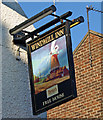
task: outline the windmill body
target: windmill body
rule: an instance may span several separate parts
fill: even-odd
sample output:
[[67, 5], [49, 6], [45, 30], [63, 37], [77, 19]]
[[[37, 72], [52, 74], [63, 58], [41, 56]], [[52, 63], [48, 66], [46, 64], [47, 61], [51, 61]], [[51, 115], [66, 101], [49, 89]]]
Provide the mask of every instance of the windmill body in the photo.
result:
[[60, 67], [59, 60], [58, 59], [59, 51], [59, 47], [60, 46], [56, 45], [56, 40], [52, 42], [51, 47], [51, 53], [50, 51], [51, 59], [51, 71], [53, 71], [58, 68]]

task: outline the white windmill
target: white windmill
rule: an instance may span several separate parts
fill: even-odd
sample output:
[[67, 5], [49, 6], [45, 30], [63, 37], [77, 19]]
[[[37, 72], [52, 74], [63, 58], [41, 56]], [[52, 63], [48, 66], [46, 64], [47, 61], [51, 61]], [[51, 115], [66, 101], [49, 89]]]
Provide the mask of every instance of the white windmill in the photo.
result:
[[51, 58], [51, 71], [57, 68], [59, 68], [60, 64], [59, 63], [58, 57], [59, 53], [59, 47], [56, 43], [56, 40], [54, 40], [51, 44], [51, 50], [50, 54]]

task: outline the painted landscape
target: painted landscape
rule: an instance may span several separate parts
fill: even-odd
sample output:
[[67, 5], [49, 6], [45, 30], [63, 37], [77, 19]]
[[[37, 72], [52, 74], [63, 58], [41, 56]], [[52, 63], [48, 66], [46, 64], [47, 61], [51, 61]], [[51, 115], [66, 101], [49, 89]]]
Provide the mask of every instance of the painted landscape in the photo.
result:
[[35, 51], [31, 53], [32, 61], [33, 74], [34, 78], [34, 82], [35, 94], [37, 94], [53, 86], [66, 80], [70, 78], [69, 71], [69, 66], [67, 52], [65, 36], [61, 37], [46, 45]]

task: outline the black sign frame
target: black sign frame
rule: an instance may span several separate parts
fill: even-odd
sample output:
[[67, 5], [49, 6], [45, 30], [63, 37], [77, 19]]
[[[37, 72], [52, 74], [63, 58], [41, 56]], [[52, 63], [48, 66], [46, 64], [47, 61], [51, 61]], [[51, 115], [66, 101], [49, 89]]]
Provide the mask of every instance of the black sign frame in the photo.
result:
[[[46, 111], [66, 102], [77, 97], [76, 85], [75, 76], [74, 64], [73, 59], [72, 46], [70, 30], [70, 24], [67, 20], [66, 22], [59, 25], [45, 33], [39, 36], [33, 40], [27, 43], [28, 62], [29, 72], [30, 79], [31, 91], [32, 103], [33, 111], [33, 115], [36, 115]], [[58, 87], [58, 91], [61, 91], [57, 93], [54, 95], [48, 97], [50, 98], [47, 98], [46, 92], [47, 89], [43, 91], [36, 94], [34, 84], [33, 69], [32, 64], [31, 53], [46, 45], [59, 38], [63, 36], [65, 36], [66, 40], [66, 45], [68, 57], [69, 68], [69, 72], [70, 78], [62, 82], [55, 85], [54, 84], [55, 88]], [[36, 47], [35, 44], [47, 37], [51, 38], [46, 42], [43, 44]], [[64, 30], [64, 33], [60, 32], [60, 30]]]

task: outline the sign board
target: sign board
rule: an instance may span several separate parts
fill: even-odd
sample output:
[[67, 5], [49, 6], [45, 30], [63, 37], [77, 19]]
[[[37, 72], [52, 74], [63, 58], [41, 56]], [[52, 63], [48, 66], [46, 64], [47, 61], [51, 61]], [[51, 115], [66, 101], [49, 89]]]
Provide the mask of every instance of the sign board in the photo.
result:
[[70, 31], [68, 22], [65, 22], [49, 31], [43, 34], [31, 41], [27, 43], [28, 58], [29, 72], [30, 76], [31, 92], [32, 99], [33, 113], [35, 115], [48, 110], [76, 97], [77, 95], [76, 91], [75, 76], [73, 60], [72, 49]]

